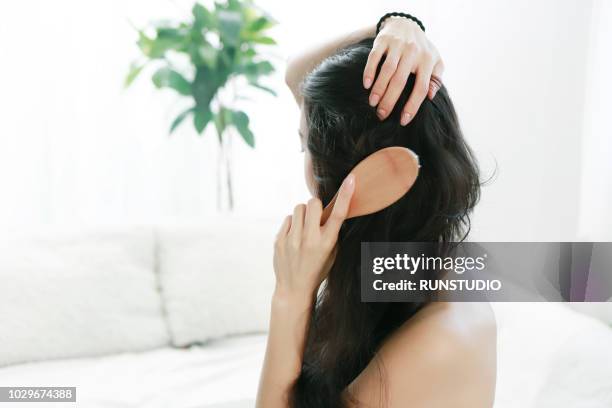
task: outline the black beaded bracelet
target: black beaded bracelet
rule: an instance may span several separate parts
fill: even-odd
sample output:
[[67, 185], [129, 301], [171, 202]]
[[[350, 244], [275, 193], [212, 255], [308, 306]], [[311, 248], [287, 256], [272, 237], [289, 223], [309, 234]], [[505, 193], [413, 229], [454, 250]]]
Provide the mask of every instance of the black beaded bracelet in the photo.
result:
[[425, 32], [425, 28], [422, 22], [417, 18], [409, 14], [400, 12], [390, 12], [381, 17], [377, 24], [376, 29], [377, 36], [379, 32], [384, 21], [388, 18], [394, 16], [401, 17], [409, 19], [413, 21], [421, 28], [423, 32]]

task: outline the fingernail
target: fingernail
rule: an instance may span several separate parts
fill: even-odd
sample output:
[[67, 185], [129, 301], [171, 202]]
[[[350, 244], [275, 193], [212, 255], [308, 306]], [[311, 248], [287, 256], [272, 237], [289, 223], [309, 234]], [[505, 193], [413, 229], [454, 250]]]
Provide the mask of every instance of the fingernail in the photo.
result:
[[365, 89], [369, 89], [372, 84], [372, 79], [369, 77], [365, 77], [364, 80], [364, 85]]
[[355, 178], [354, 174], [350, 173], [345, 179], [344, 181], [344, 185], [347, 187], [353, 187], [355, 183]]
[[410, 121], [412, 117], [413, 116], [409, 113], [406, 112], [401, 115], [400, 125], [401, 124], [402, 126], [406, 126]]
[[377, 113], [380, 119], [383, 119], [384, 118], [386, 114], [386, 110], [381, 108], [377, 110]]
[[380, 98], [379, 95], [373, 93], [373, 94], [370, 95], [369, 102], [370, 106], [374, 107], [375, 106], [378, 104]]

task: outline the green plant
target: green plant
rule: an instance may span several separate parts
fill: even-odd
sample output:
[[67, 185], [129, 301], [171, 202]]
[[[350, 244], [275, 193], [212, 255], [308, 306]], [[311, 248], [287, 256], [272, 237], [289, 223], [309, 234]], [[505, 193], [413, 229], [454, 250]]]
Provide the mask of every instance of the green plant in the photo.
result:
[[[176, 117], [170, 126], [170, 134], [188, 118], [192, 117], [194, 129], [201, 135], [209, 123], [213, 123], [220, 143], [221, 157], [226, 157], [225, 165], [229, 207], [233, 207], [230, 167], [226, 142], [228, 133], [235, 129], [250, 147], [255, 147], [255, 138], [250, 128], [248, 114], [235, 107], [236, 100], [242, 97], [238, 91], [250, 86], [274, 95], [274, 91], [260, 83], [260, 78], [275, 72], [272, 63], [261, 55], [259, 46], [275, 45], [275, 41], [265, 32], [276, 23], [249, 0], [229, 0], [225, 3], [216, 2], [211, 10], [197, 2], [193, 7], [189, 21], [156, 25], [150, 33], [140, 29], [138, 43], [142, 56], [140, 60], [133, 62], [125, 81], [125, 87], [129, 86], [147, 65], [156, 65], [152, 80], [157, 88], [169, 88], [192, 101], [191, 106]], [[218, 200], [221, 175], [218, 173]]]

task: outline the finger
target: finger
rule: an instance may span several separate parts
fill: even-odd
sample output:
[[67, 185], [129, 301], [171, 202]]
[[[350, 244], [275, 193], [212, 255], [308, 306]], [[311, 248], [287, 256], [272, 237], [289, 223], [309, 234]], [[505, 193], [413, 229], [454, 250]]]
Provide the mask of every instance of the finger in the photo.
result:
[[377, 105], [385, 91], [391, 78], [395, 72], [401, 56], [400, 48], [390, 48], [387, 53], [385, 61], [382, 66], [371, 92], [369, 99], [369, 104], [373, 107]]
[[440, 88], [442, 83], [442, 76], [444, 72], [444, 64], [442, 60], [438, 60], [433, 69], [432, 74], [432, 78], [435, 77], [439, 81], [430, 81], [430, 88], [428, 94], [429, 99], [433, 99]]
[[427, 95], [428, 99], [433, 100], [433, 99], [440, 88], [441, 84], [432, 77], [430, 81], [428, 93]]
[[293, 216], [290, 215], [286, 216], [276, 236], [277, 240], [282, 239], [286, 237], [289, 231], [291, 224], [292, 217]]
[[369, 89], [371, 86], [376, 75], [376, 71], [381, 59], [384, 54], [386, 50], [386, 44], [374, 44], [374, 45], [369, 54], [367, 62], [364, 70], [363, 79], [363, 85], [365, 89]]
[[332, 212], [324, 227], [324, 233], [331, 237], [336, 238], [344, 220], [346, 219], [350, 205], [351, 199], [355, 189], [355, 177], [353, 174], [349, 174], [342, 184], [337, 196]]
[[378, 117], [382, 120], [386, 119], [392, 111], [406, 85], [409, 76], [414, 62], [414, 57], [410, 54], [404, 54], [401, 58], [396, 71], [391, 79], [384, 95], [378, 106], [377, 113]]
[[407, 102], [402, 112], [400, 123], [402, 126], [406, 126], [414, 117], [428, 93], [430, 80], [433, 67], [431, 60], [429, 60], [418, 67], [414, 86]]
[[303, 229], [305, 209], [307, 207], [303, 204], [300, 204], [295, 207], [288, 235], [290, 239], [295, 243], [300, 243]]
[[305, 221], [305, 232], [310, 234], [311, 233], [315, 233], [319, 230], [320, 226], [320, 222], [322, 213], [322, 205], [321, 201], [317, 198], [313, 198], [308, 201], [306, 206]]

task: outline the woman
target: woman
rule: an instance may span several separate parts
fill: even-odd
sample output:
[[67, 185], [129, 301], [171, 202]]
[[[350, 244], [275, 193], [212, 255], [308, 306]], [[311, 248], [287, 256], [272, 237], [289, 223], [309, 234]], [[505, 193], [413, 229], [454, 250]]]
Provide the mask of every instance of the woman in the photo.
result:
[[[359, 253], [361, 241], [422, 241], [449, 242], [463, 240], [469, 228], [469, 215], [479, 196], [478, 170], [468, 146], [464, 143], [449, 95], [437, 79], [442, 73], [442, 62], [417, 23], [408, 17], [385, 18], [377, 36], [374, 27], [363, 29], [291, 61], [285, 77], [302, 111], [300, 134], [305, 154], [305, 179], [314, 197], [305, 205], [298, 205], [283, 223], [276, 239], [274, 261], [276, 287], [272, 301], [270, 332], [257, 400], [259, 408], [302, 407], [490, 407], [493, 403], [495, 383], [495, 323], [488, 305], [480, 303], [365, 303], [360, 301]], [[418, 154], [423, 167], [410, 193], [391, 206], [375, 214], [345, 220], [356, 181], [348, 172], [362, 159], [380, 148], [396, 145], [408, 147]], [[338, 196], [330, 219], [320, 227], [321, 209], [338, 190]]]

